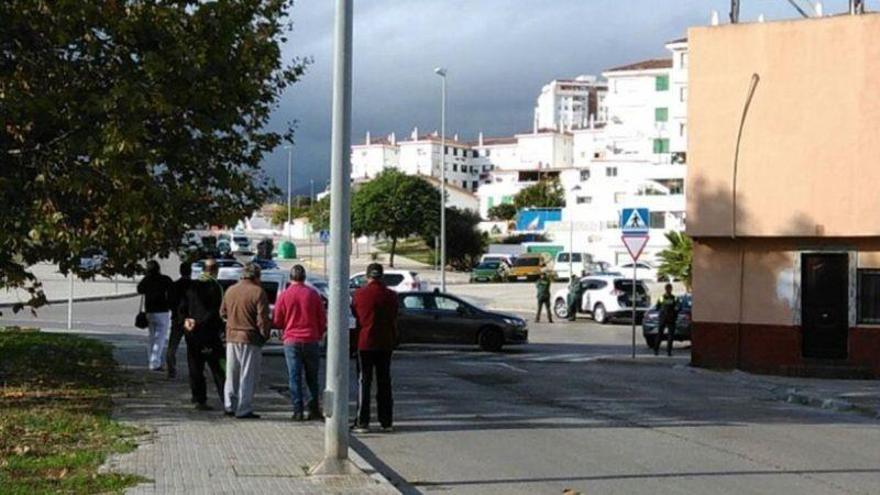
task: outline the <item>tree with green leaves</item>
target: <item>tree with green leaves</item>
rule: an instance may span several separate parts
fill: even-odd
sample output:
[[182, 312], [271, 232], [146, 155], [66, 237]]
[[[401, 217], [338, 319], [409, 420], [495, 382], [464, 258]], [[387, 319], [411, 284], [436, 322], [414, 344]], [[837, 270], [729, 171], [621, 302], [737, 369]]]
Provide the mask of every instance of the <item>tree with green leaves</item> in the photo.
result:
[[[477, 229], [481, 219], [477, 213], [470, 210], [461, 210], [454, 207], [446, 209], [446, 231], [447, 235], [446, 258], [448, 265], [457, 270], [470, 270], [479, 260], [488, 245], [488, 235]], [[424, 242], [432, 249], [436, 248], [435, 235], [423, 236]], [[455, 241], [449, 243], [450, 239]]]
[[440, 193], [431, 184], [419, 177], [406, 175], [396, 169], [387, 169], [370, 181], [363, 184], [354, 192], [352, 200], [352, 232], [356, 235], [382, 235], [390, 240], [390, 254], [389, 265], [394, 267], [394, 257], [398, 240], [417, 234], [425, 237], [437, 235], [439, 228], [439, 215]]
[[681, 280], [690, 291], [692, 284], [693, 242], [684, 232], [670, 231], [665, 233], [665, 236], [671, 245], [659, 253], [660, 264], [658, 268], [658, 277], [667, 277]]
[[518, 193], [514, 198], [514, 205], [517, 209], [528, 208], [548, 208], [561, 207], [565, 206], [564, 192], [557, 178], [552, 179], [543, 179], [535, 184], [525, 188]]
[[510, 221], [514, 219], [517, 213], [517, 207], [513, 204], [507, 203], [503, 203], [488, 209], [488, 215], [491, 220], [498, 221]]
[[330, 226], [330, 197], [328, 193], [319, 201], [313, 203], [306, 214], [314, 231], [329, 230]]
[[233, 2], [166, 0], [80, 2], [9, 0], [0, 3], [0, 106], [4, 121], [0, 136], [0, 287], [33, 286], [35, 279], [28, 267], [43, 260], [57, 264], [62, 272], [79, 273], [78, 256], [85, 248], [98, 247], [108, 254], [100, 275], [137, 274], [142, 260], [176, 250], [186, 229], [200, 225], [232, 225], [258, 208], [275, 190], [260, 168], [262, 157], [284, 141], [292, 141], [291, 126], [279, 133], [264, 130], [284, 90], [300, 78], [306, 65], [299, 60], [282, 60], [281, 44], [287, 40], [289, 0], [241, 0]]

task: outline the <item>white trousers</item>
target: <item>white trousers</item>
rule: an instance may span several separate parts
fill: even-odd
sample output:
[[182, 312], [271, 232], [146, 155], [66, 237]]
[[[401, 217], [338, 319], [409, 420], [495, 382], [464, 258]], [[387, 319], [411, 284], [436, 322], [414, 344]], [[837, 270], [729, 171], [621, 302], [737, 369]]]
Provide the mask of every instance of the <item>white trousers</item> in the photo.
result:
[[150, 370], [157, 370], [162, 367], [165, 357], [166, 348], [170, 327], [170, 312], [157, 312], [155, 313], [147, 313], [148, 327], [148, 362]]
[[251, 344], [235, 343], [226, 343], [226, 377], [224, 389], [224, 407], [227, 412], [233, 412], [237, 416], [243, 416], [253, 412], [253, 397], [259, 381], [262, 354], [260, 346]]

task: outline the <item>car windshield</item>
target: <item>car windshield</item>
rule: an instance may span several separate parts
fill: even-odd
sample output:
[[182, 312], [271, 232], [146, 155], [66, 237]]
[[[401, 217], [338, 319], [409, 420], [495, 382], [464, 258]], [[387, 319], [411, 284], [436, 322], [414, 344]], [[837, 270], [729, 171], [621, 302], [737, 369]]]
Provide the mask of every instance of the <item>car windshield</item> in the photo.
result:
[[[632, 293], [633, 285], [632, 280], [619, 279], [614, 281], [614, 285], [615, 289], [621, 291], [625, 293]], [[636, 286], [636, 293], [642, 295], [647, 293], [644, 284], [638, 283]]]
[[684, 295], [679, 298], [679, 301], [682, 309], [690, 309], [692, 305], [692, 296], [688, 295]]
[[245, 243], [249, 243], [249, 240], [245, 237], [236, 237], [232, 239], [239, 244]]
[[496, 261], [492, 261], [490, 262], [484, 262], [479, 264], [476, 268], [479, 269], [487, 269], [494, 270], [498, 268], [500, 264], [500, 262]]
[[540, 259], [536, 257], [530, 257], [526, 258], [520, 258], [515, 261], [514, 266], [539, 266], [540, 262]]

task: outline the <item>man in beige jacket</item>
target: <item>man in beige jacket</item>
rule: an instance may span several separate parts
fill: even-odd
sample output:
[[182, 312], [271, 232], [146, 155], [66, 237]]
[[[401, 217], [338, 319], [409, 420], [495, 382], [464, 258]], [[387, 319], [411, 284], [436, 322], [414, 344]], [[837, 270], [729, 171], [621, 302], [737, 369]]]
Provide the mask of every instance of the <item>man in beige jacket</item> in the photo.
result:
[[268, 298], [260, 283], [261, 270], [257, 264], [248, 263], [243, 269], [240, 281], [226, 291], [220, 313], [226, 320], [226, 377], [224, 393], [224, 406], [226, 415], [242, 419], [258, 419], [259, 415], [253, 412], [252, 399], [259, 380], [261, 361], [261, 347], [269, 337], [271, 327]]

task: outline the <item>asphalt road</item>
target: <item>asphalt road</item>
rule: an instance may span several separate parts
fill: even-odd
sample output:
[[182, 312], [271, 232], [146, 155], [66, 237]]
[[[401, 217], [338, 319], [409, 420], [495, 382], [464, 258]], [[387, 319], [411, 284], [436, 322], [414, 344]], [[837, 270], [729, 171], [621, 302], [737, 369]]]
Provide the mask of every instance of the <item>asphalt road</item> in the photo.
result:
[[[467, 347], [406, 346], [394, 355], [396, 433], [359, 435], [352, 441], [355, 447], [409, 493], [560, 493], [568, 487], [586, 494], [769, 493], [825, 494], [830, 493], [880, 493], [880, 423], [852, 413], [829, 411], [781, 402], [765, 390], [744, 385], [727, 374], [688, 369], [687, 347], [676, 346], [676, 358], [654, 357], [639, 343], [639, 358], [629, 360], [631, 330], [625, 325], [600, 326], [582, 319], [576, 323], [530, 325], [532, 343], [494, 354]], [[73, 315], [78, 327], [111, 333], [132, 324], [138, 299], [116, 301], [77, 304]], [[264, 359], [265, 385], [283, 390], [286, 382], [283, 360], [271, 354]], [[21, 323], [60, 326], [66, 316], [64, 305], [40, 309], [37, 318], [19, 316]], [[485, 293], [485, 300], [504, 300], [503, 288]], [[7, 316], [0, 324], [16, 323]]]

